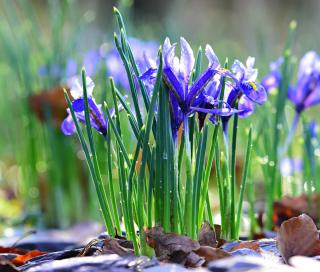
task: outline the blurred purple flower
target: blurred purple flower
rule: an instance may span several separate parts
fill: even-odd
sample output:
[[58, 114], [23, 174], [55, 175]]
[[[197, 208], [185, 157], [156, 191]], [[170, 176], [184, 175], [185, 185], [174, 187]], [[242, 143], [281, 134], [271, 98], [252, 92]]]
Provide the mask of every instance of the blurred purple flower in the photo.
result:
[[[309, 51], [302, 57], [300, 61], [299, 66], [297, 77], [297, 81], [295, 85], [290, 85], [288, 91], [288, 98], [293, 104], [296, 110], [296, 114], [293, 120], [286, 140], [281, 151], [281, 154], [285, 154], [290, 144], [293, 137], [300, 118], [302, 112], [306, 109], [320, 103], [320, 57], [317, 53], [313, 51]], [[282, 78], [280, 68], [283, 62], [283, 58], [281, 58], [271, 64], [270, 67], [271, 73], [264, 78], [262, 83], [268, 91], [273, 88], [279, 87], [280, 82]]]
[[70, 78], [76, 75], [78, 71], [77, 72], [78, 67], [77, 62], [73, 59], [70, 58], [67, 62], [65, 70], [65, 76], [66, 78]]
[[291, 101], [295, 106], [297, 113], [300, 113], [305, 110], [305, 109], [320, 103], [320, 57], [314, 51], [310, 51], [305, 54], [301, 60], [299, 65], [297, 82], [295, 86], [291, 86], [288, 91], [288, 96]]
[[303, 164], [301, 160], [297, 158], [284, 158], [281, 162], [280, 167], [280, 171], [282, 176], [287, 176], [285, 177], [292, 176], [297, 173], [301, 172], [303, 168]]
[[38, 74], [41, 78], [42, 77], [48, 76], [49, 72], [48, 71], [48, 67], [45, 65], [41, 65], [38, 69]]
[[86, 74], [90, 77], [92, 77], [95, 73], [98, 67], [99, 63], [102, 59], [101, 55], [99, 50], [90, 50], [84, 55], [83, 64], [86, 70]]
[[[313, 51], [309, 51], [301, 58], [298, 71], [297, 77], [297, 81], [295, 85], [291, 85], [288, 90], [288, 97], [290, 101], [294, 104], [296, 111], [299, 114], [308, 108], [315, 105], [320, 103], [320, 57], [317, 53]], [[279, 87], [280, 82], [282, 78], [280, 68], [283, 62], [283, 58], [280, 58], [276, 61], [270, 64], [270, 74], [264, 77], [262, 81], [263, 86], [269, 91], [274, 88]]]
[[56, 63], [49, 65], [51, 66], [45, 65], [43, 65], [39, 67], [38, 71], [38, 75], [41, 77], [50, 77], [62, 79], [65, 78], [69, 78], [76, 75], [77, 73], [77, 64], [75, 60], [71, 58], [69, 58], [66, 63], [65, 67], [62, 66]]
[[[138, 67], [141, 77], [145, 76], [144, 80], [145, 79], [150, 79], [147, 73], [152, 74], [153, 70], [156, 70], [156, 61], [158, 46], [155, 42], [151, 41], [146, 42], [135, 38], [129, 38], [128, 41]], [[117, 50], [115, 49], [110, 50], [106, 56], [106, 60], [107, 72], [108, 76], [112, 76], [114, 80], [116, 85], [120, 85], [125, 89], [129, 89], [129, 84], [126, 72], [124, 67], [120, 56]], [[150, 85], [146, 84], [147, 89]]]

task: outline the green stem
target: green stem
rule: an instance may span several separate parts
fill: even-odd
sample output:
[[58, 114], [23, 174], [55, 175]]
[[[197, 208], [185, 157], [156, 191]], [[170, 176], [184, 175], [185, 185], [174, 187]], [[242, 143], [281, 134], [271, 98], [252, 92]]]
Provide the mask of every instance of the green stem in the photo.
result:
[[209, 181], [213, 163], [213, 161], [215, 153], [215, 147], [217, 140], [218, 133], [219, 127], [217, 124], [214, 129], [208, 159], [205, 170], [204, 181], [201, 194], [199, 210], [199, 218], [198, 225], [200, 225], [203, 217], [205, 202], [206, 197], [207, 199], [208, 193], [208, 189]]
[[[65, 97], [67, 101], [71, 114], [73, 120], [75, 124], [78, 136], [84, 152], [86, 157], [86, 159], [90, 172], [92, 179], [93, 179], [98, 198], [102, 213], [107, 229], [108, 233], [112, 236], [116, 235], [115, 234], [113, 226], [112, 218], [110, 213], [106, 198], [105, 191], [101, 179], [100, 180], [98, 174], [96, 171], [96, 165], [92, 161], [90, 153], [89, 149], [87, 145], [83, 134], [77, 119], [67, 92], [65, 90]], [[87, 98], [85, 102], [87, 109], [88, 114], [88, 109]], [[90, 126], [90, 121], [89, 124]]]
[[248, 138], [247, 147], [246, 151], [244, 169], [242, 175], [241, 185], [240, 190], [240, 195], [238, 205], [237, 215], [236, 224], [236, 232], [237, 240], [239, 237], [240, 227], [242, 211], [242, 207], [244, 194], [246, 186], [246, 182], [249, 169], [250, 165], [252, 149], [252, 128], [251, 126], [249, 131]]
[[184, 222], [184, 230], [187, 235], [191, 237], [192, 235], [192, 229], [190, 223], [191, 221], [192, 223], [192, 201], [191, 201], [193, 197], [192, 182], [192, 174], [191, 153], [191, 149], [189, 135], [188, 116], [186, 116], [185, 115], [183, 125], [184, 123], [184, 132], [185, 142], [186, 158], [185, 156], [186, 162], [186, 184], [185, 201]]
[[[232, 140], [231, 161], [231, 172], [230, 181], [231, 205], [230, 209], [231, 225], [231, 239], [236, 239], [236, 218], [235, 214], [236, 204], [235, 198], [236, 182], [236, 143], [237, 139], [238, 121], [238, 114], [235, 114], [234, 116], [233, 129]], [[237, 110], [237, 103], [235, 107]]]

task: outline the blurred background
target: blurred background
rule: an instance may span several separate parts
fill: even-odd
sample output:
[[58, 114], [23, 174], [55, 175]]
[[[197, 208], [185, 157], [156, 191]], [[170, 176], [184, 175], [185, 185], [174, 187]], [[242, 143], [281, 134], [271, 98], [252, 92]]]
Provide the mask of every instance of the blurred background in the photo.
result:
[[[66, 227], [78, 221], [99, 218], [98, 206], [82, 154], [76, 137], [65, 137], [61, 132], [59, 126], [62, 119], [66, 115], [63, 95], [61, 101], [61, 89], [70, 75], [79, 74], [82, 65], [89, 65], [97, 86], [97, 93], [104, 97], [106, 89], [106, 57], [113, 47], [113, 34], [116, 28], [112, 7], [117, 6], [124, 16], [129, 35], [144, 40], [152, 40], [161, 45], [166, 35], [176, 42], [180, 36], [184, 36], [195, 50], [209, 42], [222, 62], [227, 56], [232, 63], [234, 58], [238, 58], [244, 62], [248, 55], [256, 57], [256, 65], [259, 69], [260, 78], [269, 71], [269, 63], [281, 56], [289, 23], [293, 19], [298, 21], [298, 29], [294, 52], [299, 58], [307, 50], [320, 50], [319, 14], [320, 1], [314, 0], [175, 0], [150, 1], [146, 0], [124, 0], [120, 1], [102, 0], [28, 0], [0, 0], [0, 86], [1, 90], [0, 109], [0, 231], [10, 225], [28, 224], [51, 227]], [[97, 52], [99, 56], [96, 61], [95, 57]]]
[[[205, 45], [205, 43], [210, 43], [221, 58], [227, 56], [231, 58], [237, 56], [258, 55], [261, 61], [277, 58], [282, 49], [289, 22], [294, 19], [298, 21], [298, 42], [295, 49], [298, 55], [303, 53], [307, 49], [319, 50], [320, 33], [316, 30], [320, 20], [318, 13], [320, 6], [320, 2], [316, 0], [285, 0], [281, 1], [271, 0], [201, 0], [197, 1], [187, 0], [168, 0], [158, 1], [136, 0], [111, 1], [106, 0], [74, 0], [68, 1], [72, 7], [65, 16], [63, 26], [77, 37], [77, 47], [86, 50], [105, 42], [111, 42], [115, 23], [112, 11], [113, 6], [119, 7], [126, 19], [129, 31], [132, 36], [145, 39], [152, 39], [162, 42], [167, 35], [173, 40], [177, 40], [179, 36], [183, 36], [195, 46]], [[49, 38], [51, 25], [50, 16], [58, 17], [57, 11], [52, 11], [52, 5], [62, 5], [65, 0], [57, 0], [52, 4], [46, 0], [30, 0], [25, 2], [34, 12], [35, 19], [39, 22], [43, 32], [39, 38], [44, 39]], [[26, 9], [16, 6], [18, 19], [29, 16]], [[1, 7], [10, 2], [19, 3], [19, 1], [10, 1], [2, 0]], [[3, 6], [1, 9], [7, 17], [11, 17]], [[30, 20], [24, 27], [32, 27]], [[78, 35], [76, 31], [80, 31], [82, 35]], [[65, 36], [70, 41], [71, 37]]]

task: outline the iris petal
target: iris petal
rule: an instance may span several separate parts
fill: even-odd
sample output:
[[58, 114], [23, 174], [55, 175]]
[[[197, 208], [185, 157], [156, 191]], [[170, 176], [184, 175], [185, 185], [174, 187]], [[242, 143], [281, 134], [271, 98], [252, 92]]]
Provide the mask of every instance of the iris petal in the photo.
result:
[[[84, 99], [82, 98], [81, 98], [74, 100], [72, 103], [72, 107], [75, 112], [80, 112], [84, 111]], [[93, 98], [89, 98], [88, 96], [88, 102], [89, 108], [96, 108], [96, 104]]]
[[245, 69], [246, 69], [244, 65], [239, 60], [235, 60], [231, 68], [232, 71], [235, 75], [238, 80], [242, 80], [244, 78], [245, 74]]
[[303, 104], [304, 104], [305, 108], [313, 106], [320, 103], [320, 88], [319, 83], [316, 88], [311, 92], [305, 100]]
[[218, 68], [220, 65], [220, 63], [218, 59], [211, 46], [207, 44], [205, 50], [205, 54], [209, 62], [209, 66], [212, 68]]
[[242, 82], [244, 83], [240, 83], [240, 87], [244, 94], [252, 101], [258, 104], [262, 105], [267, 99], [267, 95], [266, 91], [262, 85], [251, 82]]
[[[81, 78], [79, 76], [76, 76], [72, 77], [68, 80], [67, 85], [69, 86], [71, 95], [74, 99], [77, 99], [83, 96], [83, 86]], [[95, 86], [94, 83], [90, 77], [86, 77], [87, 91], [88, 97], [91, 97], [93, 92], [94, 86]]]
[[63, 121], [61, 124], [61, 129], [64, 134], [68, 136], [69, 136], [75, 133], [75, 129], [76, 131], [75, 125], [71, 116], [72, 115], [68, 115]]
[[312, 67], [313, 69], [314, 65], [319, 57], [318, 57], [317, 53], [313, 51], [309, 51], [303, 56], [300, 62], [298, 72], [298, 81], [305, 77], [305, 76], [310, 74], [312, 71]]
[[182, 103], [184, 95], [183, 87], [181, 85], [178, 79], [170, 67], [168, 67], [163, 69], [163, 73], [164, 79], [166, 83], [169, 88], [174, 94], [179, 103]]
[[180, 39], [181, 52], [180, 65], [180, 72], [184, 81], [186, 85], [188, 84], [191, 73], [194, 66], [195, 61], [194, 57], [193, 52], [188, 42], [182, 37]]
[[254, 103], [244, 96], [242, 96], [239, 101], [238, 105], [239, 113], [239, 117], [241, 118], [245, 118], [249, 116], [253, 113], [254, 109]]
[[176, 44], [171, 45], [168, 49], [167, 49], [163, 52], [164, 64], [165, 68], [167, 65], [168, 67], [172, 67], [174, 62], [175, 52], [175, 48]]
[[267, 92], [268, 92], [273, 89], [278, 87], [280, 82], [280, 78], [276, 75], [278, 74], [274, 72], [266, 76], [261, 80], [261, 84], [263, 85]]
[[142, 74], [139, 78], [142, 80], [150, 80], [155, 78], [156, 76], [157, 69], [155, 68], [150, 68]]
[[240, 112], [240, 110], [232, 109], [231, 107], [227, 107], [217, 108], [209, 109], [205, 108], [191, 107], [191, 108], [193, 111], [205, 113], [210, 114], [214, 114], [222, 116], [230, 116], [236, 113]]
[[204, 71], [192, 85], [187, 95], [187, 99], [186, 100], [188, 104], [192, 103], [192, 102], [195, 98], [207, 85], [216, 73], [216, 70], [214, 69], [208, 68], [208, 69]]

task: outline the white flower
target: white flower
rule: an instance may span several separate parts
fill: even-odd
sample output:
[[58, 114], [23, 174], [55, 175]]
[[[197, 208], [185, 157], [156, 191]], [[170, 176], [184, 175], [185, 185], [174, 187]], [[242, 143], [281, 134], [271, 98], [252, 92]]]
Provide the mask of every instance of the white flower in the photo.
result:
[[[80, 76], [73, 76], [67, 81], [67, 85], [70, 89], [70, 92], [73, 98], [76, 99], [83, 97], [83, 87], [82, 80]], [[92, 97], [93, 90], [95, 86], [93, 80], [89, 77], [87, 75], [86, 79], [87, 93], [88, 97]]]

